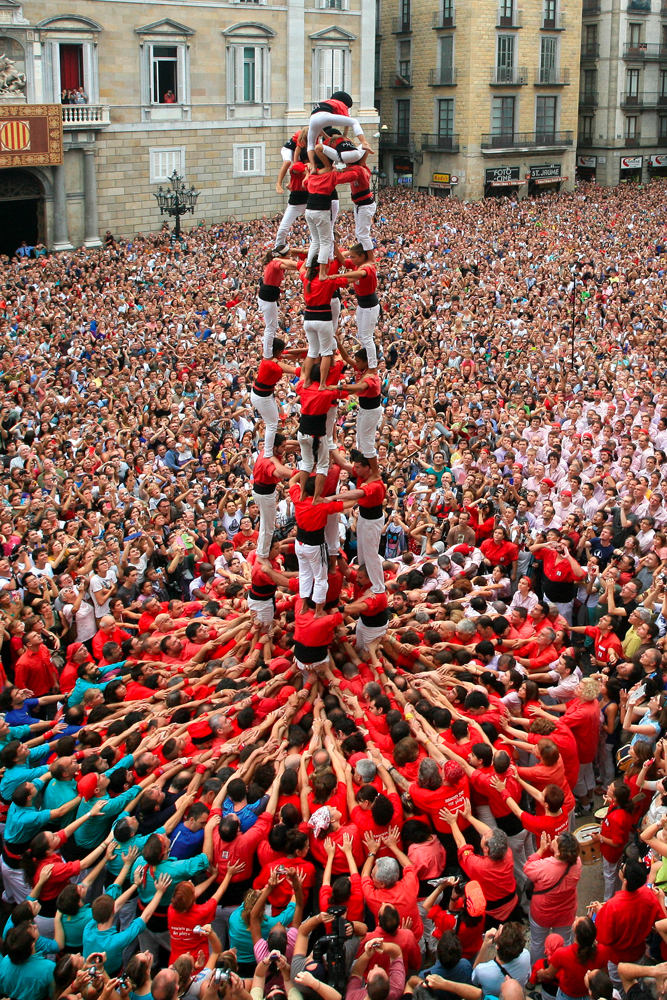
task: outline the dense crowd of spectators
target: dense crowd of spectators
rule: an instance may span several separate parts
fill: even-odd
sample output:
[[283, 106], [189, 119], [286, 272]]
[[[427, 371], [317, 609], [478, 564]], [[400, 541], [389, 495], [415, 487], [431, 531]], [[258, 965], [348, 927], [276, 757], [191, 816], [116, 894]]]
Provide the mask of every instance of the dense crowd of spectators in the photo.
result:
[[[335, 415], [336, 501], [322, 500], [338, 519], [324, 614], [314, 619], [298, 592], [294, 485], [279, 483], [271, 559], [258, 560], [259, 511], [252, 483], [266, 428], [249, 399], [262, 353], [263, 320], [255, 296], [276, 219], [194, 228], [179, 244], [166, 233], [105, 242], [105, 247], [3, 261], [0, 297], [0, 632], [2, 668], [0, 739], [3, 910], [0, 996], [21, 1000], [217, 1000], [396, 1000], [414, 993], [416, 1000], [520, 1000], [531, 990], [560, 999], [632, 995], [665, 988], [667, 819], [667, 655], [667, 371], [665, 363], [664, 181], [644, 189], [579, 186], [574, 194], [468, 204], [391, 189], [382, 192], [374, 224], [381, 313], [376, 332], [383, 413], [377, 432], [377, 459], [385, 492], [380, 547], [389, 621], [369, 627], [378, 594], [357, 554], [361, 457], [354, 450], [358, 399], [342, 397]], [[300, 399], [295, 372], [277, 384], [281, 467], [297, 473]], [[602, 855], [603, 901], [580, 898], [581, 848], [576, 821], [605, 807], [585, 847]], [[291, 349], [304, 346], [302, 281], [287, 273], [280, 304], [280, 335]], [[354, 298], [343, 288], [335, 362], [342, 372], [356, 349]], [[304, 617], [330, 636], [317, 670], [304, 666]], [[256, 611], [259, 572], [275, 594], [272, 616]], [[335, 225], [340, 247], [352, 245], [352, 216], [344, 212]], [[307, 228], [298, 222], [292, 243], [307, 245]]]

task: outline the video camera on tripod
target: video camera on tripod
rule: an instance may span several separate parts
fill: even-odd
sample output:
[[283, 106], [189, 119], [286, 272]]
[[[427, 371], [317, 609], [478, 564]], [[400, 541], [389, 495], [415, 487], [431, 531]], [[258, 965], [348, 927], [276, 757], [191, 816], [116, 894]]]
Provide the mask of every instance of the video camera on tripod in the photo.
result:
[[314, 961], [323, 963], [326, 969], [328, 978], [328, 984], [345, 996], [347, 983], [345, 945], [346, 937], [346, 921], [344, 915], [347, 908], [340, 906], [330, 906], [327, 912], [333, 916], [332, 928], [330, 933], [320, 938], [315, 944], [312, 952]]

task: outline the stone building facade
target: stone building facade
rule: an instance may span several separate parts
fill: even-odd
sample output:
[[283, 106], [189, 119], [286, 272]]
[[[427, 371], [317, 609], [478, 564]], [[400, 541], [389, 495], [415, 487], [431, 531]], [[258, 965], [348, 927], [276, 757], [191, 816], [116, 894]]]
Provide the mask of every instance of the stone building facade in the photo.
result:
[[473, 200], [489, 194], [525, 194], [542, 190], [569, 189], [574, 185], [581, 27], [581, 0], [391, 0], [377, 0], [376, 77], [376, 106], [381, 114], [381, 170], [388, 183], [404, 183], [431, 193]]
[[312, 105], [336, 89], [346, 89], [355, 99], [354, 112], [371, 135], [377, 128], [372, 73], [375, 27], [375, 0], [239, 0], [189, 0], [152, 3], [130, 0], [0, 0], [0, 58], [4, 51], [26, 83], [13, 92], [3, 90], [0, 61], [0, 102], [59, 103], [64, 90], [84, 89], [85, 103], [62, 105], [65, 153], [62, 167], [0, 171], [0, 228], [21, 237], [20, 226], [30, 230], [27, 238], [60, 250], [73, 245], [97, 245], [106, 229], [119, 236], [158, 229], [162, 222], [153, 193], [175, 170], [201, 192], [193, 220], [210, 223], [232, 216], [249, 219], [281, 212], [287, 199], [274, 191], [282, 143], [307, 122]]
[[667, 1], [656, 0], [584, 0], [579, 105], [579, 125], [577, 165], [580, 177], [595, 178], [598, 183], [612, 185], [628, 181], [646, 181], [657, 175], [667, 176]]

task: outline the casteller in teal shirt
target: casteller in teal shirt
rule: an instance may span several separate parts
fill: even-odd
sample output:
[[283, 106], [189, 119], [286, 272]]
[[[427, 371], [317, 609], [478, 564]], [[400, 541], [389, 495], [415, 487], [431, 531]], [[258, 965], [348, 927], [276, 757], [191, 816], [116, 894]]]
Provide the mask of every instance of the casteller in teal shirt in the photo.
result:
[[41, 1000], [49, 994], [55, 968], [55, 962], [33, 953], [28, 961], [16, 966], [7, 954], [0, 962], [0, 990], [3, 996], [17, 998], [21, 1000]]

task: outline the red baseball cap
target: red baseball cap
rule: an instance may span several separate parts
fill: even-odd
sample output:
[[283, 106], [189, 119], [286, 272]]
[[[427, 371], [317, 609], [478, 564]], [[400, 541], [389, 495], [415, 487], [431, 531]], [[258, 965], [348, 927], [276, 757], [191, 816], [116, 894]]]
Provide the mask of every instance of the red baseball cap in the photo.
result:
[[86, 801], [90, 800], [93, 796], [97, 787], [99, 774], [95, 773], [88, 773], [77, 780], [77, 789], [80, 796]]

